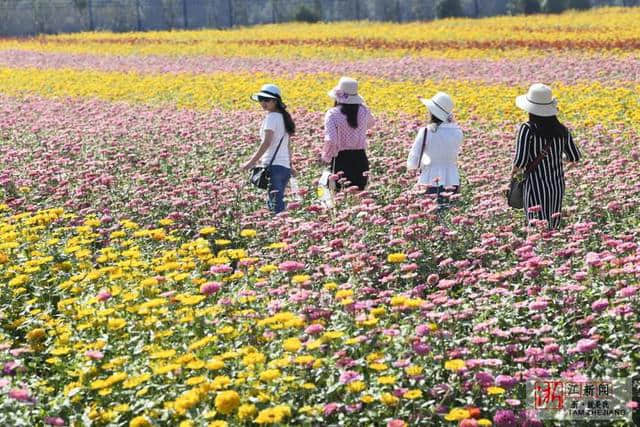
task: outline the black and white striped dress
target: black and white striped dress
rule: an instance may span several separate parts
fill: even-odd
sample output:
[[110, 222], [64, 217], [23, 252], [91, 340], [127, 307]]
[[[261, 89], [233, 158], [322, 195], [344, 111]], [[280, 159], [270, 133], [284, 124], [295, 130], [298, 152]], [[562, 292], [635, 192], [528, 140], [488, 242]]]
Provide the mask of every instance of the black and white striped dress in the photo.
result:
[[[563, 198], [565, 190], [565, 183], [563, 165], [563, 152], [567, 157], [568, 161], [579, 161], [580, 153], [572, 138], [571, 134], [568, 130], [564, 137], [551, 137], [551, 145], [548, 152], [539, 164], [529, 175], [524, 184], [524, 209], [528, 219], [543, 219], [549, 221], [549, 226], [556, 229], [559, 224]], [[537, 158], [549, 140], [535, 134], [530, 123], [523, 123], [519, 129], [517, 139], [514, 166], [523, 169]], [[529, 207], [540, 206], [540, 211], [534, 210], [530, 211]]]

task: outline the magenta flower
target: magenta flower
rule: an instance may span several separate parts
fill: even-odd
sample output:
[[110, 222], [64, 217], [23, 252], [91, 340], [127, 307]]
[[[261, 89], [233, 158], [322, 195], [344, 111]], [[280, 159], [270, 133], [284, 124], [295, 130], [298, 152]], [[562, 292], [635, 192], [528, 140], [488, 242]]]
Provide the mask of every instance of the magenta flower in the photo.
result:
[[601, 312], [605, 310], [608, 307], [609, 303], [607, 299], [599, 299], [591, 304], [591, 307], [593, 311], [597, 312]]
[[66, 425], [64, 420], [60, 417], [45, 417], [44, 422], [46, 424], [54, 426], [64, 426]]
[[340, 383], [344, 384], [348, 384], [354, 381], [358, 380], [362, 380], [362, 376], [359, 372], [355, 371], [351, 371], [347, 370], [349, 371], [343, 371], [339, 379]]
[[103, 353], [97, 350], [89, 350], [85, 352], [85, 356], [91, 359], [95, 360], [99, 360], [103, 358]]
[[200, 292], [205, 295], [211, 295], [219, 291], [222, 287], [221, 283], [217, 282], [209, 282], [202, 284], [200, 288]]
[[24, 402], [31, 401], [32, 399], [28, 390], [24, 389], [11, 389], [8, 394], [10, 398], [20, 401]]
[[287, 261], [280, 263], [278, 267], [281, 271], [288, 272], [293, 272], [298, 271], [304, 269], [304, 264], [294, 261]]
[[496, 427], [517, 427], [517, 419], [513, 411], [509, 410], [497, 410], [493, 418], [493, 421]]

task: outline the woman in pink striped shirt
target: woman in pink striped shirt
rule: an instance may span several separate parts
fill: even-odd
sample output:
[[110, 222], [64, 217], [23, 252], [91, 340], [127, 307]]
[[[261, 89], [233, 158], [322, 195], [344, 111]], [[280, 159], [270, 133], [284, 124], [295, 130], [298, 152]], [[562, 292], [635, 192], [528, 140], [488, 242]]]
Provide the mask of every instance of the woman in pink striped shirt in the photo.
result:
[[356, 80], [342, 76], [337, 87], [329, 91], [328, 95], [335, 100], [334, 107], [328, 110], [325, 116], [325, 133], [324, 144], [321, 155], [322, 161], [331, 165], [332, 173], [342, 176], [336, 183], [336, 191], [343, 186], [357, 186], [359, 190], [363, 190], [367, 183], [367, 177], [369, 169], [369, 164], [366, 152], [367, 145], [366, 138], [366, 132], [374, 124], [374, 119], [369, 109], [364, 104], [363, 98], [358, 95], [358, 84]]

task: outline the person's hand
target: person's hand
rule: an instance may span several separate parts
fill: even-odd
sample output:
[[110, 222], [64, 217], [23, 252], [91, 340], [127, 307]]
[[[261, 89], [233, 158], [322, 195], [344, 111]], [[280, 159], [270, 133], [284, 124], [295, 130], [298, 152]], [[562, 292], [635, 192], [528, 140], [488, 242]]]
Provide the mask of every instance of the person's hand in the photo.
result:
[[250, 161], [247, 161], [242, 165], [241, 170], [245, 172], [248, 171], [253, 168], [254, 164]]
[[292, 178], [293, 177], [297, 177], [298, 172], [297, 171], [292, 165], [290, 168]]

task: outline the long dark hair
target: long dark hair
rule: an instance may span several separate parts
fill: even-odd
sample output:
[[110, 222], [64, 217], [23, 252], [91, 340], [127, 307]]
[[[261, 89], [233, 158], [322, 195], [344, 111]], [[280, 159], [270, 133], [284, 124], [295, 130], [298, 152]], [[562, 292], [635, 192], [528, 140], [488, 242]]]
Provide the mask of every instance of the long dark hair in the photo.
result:
[[563, 137], [567, 134], [567, 128], [561, 123], [559, 121], [556, 115], [545, 117], [529, 113], [529, 123], [535, 133], [536, 134], [544, 138]]
[[276, 99], [277, 109], [282, 114], [284, 121], [285, 129], [289, 135], [293, 135], [295, 132], [295, 124], [290, 114], [286, 109], [286, 105], [279, 99]]
[[340, 105], [340, 109], [341, 113], [345, 115], [349, 126], [355, 129], [358, 127], [358, 115], [360, 104], [338, 104], [337, 102], [333, 105], [337, 106]]

